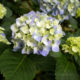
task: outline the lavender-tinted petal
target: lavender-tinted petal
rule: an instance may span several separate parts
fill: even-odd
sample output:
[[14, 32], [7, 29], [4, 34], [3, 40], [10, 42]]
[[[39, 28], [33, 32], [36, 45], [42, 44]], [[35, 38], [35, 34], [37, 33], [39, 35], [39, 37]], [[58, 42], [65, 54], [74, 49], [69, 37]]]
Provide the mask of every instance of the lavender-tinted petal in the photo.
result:
[[55, 31], [55, 34], [58, 34], [62, 33], [62, 28], [60, 28], [60, 29]]
[[41, 36], [37, 36], [35, 39], [36, 41], [40, 42], [41, 40]]
[[32, 11], [27, 14], [31, 15], [35, 15], [35, 13], [36, 12]]
[[59, 52], [59, 46], [57, 44], [53, 44], [55, 45], [52, 45], [52, 51], [55, 52]]
[[42, 38], [40, 35], [36, 36], [35, 33], [33, 33], [32, 38], [33, 38], [37, 41], [40, 42]]
[[42, 51], [40, 51], [40, 54], [44, 56], [47, 56], [49, 54], [50, 48], [51, 47], [43, 47]]
[[19, 50], [20, 48], [20, 46], [16, 46], [18, 47], [13, 48], [14, 53], [15, 52]]
[[5, 33], [2, 33], [2, 36], [5, 37]]
[[33, 49], [35, 55], [36, 54], [38, 53], [38, 49], [36, 48]]
[[65, 16], [64, 19], [64, 20], [68, 20], [69, 18], [69, 16]]
[[39, 8], [45, 13], [47, 13], [47, 11], [42, 7]]
[[56, 25], [57, 26], [53, 26], [54, 30], [56, 30], [58, 26]]
[[26, 54], [27, 52], [26, 53], [25, 48], [22, 49], [22, 54]]
[[60, 45], [61, 41], [62, 40], [57, 40], [59, 41], [54, 40], [55, 42], [55, 44]]
[[51, 43], [52, 42], [47, 40], [43, 43], [47, 46], [50, 46]]
[[58, 14], [58, 10], [55, 9], [57, 8], [53, 9], [52, 15], [55, 16], [59, 15]]
[[12, 34], [12, 38], [14, 38], [15, 33], [13, 31]]
[[60, 2], [56, 0], [55, 0], [52, 1], [56, 3], [57, 6]]
[[63, 15], [64, 14], [64, 10], [60, 10], [60, 14]]
[[45, 50], [43, 49], [40, 53], [41, 55], [46, 56], [48, 55], [49, 51], [50, 50]]
[[20, 21], [18, 20], [20, 19], [16, 19], [16, 23], [18, 27], [21, 25]]

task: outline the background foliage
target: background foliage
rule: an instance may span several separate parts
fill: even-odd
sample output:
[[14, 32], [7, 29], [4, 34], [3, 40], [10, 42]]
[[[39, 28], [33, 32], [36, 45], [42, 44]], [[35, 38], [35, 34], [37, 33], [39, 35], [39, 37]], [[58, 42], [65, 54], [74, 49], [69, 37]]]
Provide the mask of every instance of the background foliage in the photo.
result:
[[[80, 56], [76, 55], [65, 54], [62, 50], [60, 52], [56, 53], [50, 52], [50, 54], [46, 57], [42, 57], [44, 56], [29, 54], [31, 55], [22, 55], [19, 51], [15, 53], [12, 51], [13, 45], [14, 44], [9, 45], [3, 44], [5, 43], [0, 43], [0, 70], [1, 74], [0, 76], [0, 80], [80, 80]], [[5, 32], [6, 36], [9, 41], [11, 40], [11, 34], [10, 25], [14, 23], [17, 17], [19, 17], [24, 14], [27, 13], [32, 10], [36, 11], [39, 10], [40, 12], [38, 1], [36, 0], [0, 0], [0, 4], [1, 3], [6, 7], [7, 11], [7, 12], [6, 16], [2, 19], [0, 21], [0, 26], [4, 27], [5, 28]], [[66, 35], [62, 40], [62, 44], [64, 43], [66, 39], [70, 36], [79, 36], [80, 34], [80, 18], [78, 17], [70, 17], [70, 21], [66, 20], [62, 23], [61, 24], [63, 28], [64, 32], [65, 30]], [[66, 26], [70, 23], [71, 25], [71, 27]], [[60, 47], [61, 49], [61, 46]]]

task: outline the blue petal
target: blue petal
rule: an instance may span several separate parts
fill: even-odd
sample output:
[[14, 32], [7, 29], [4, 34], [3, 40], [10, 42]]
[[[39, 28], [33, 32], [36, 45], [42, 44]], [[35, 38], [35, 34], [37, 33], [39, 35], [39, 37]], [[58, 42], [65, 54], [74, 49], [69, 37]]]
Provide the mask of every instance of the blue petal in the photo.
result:
[[56, 25], [57, 26], [53, 26], [53, 30], [54, 28], [55, 32], [58, 26]]
[[22, 50], [22, 54], [26, 54], [27, 53], [24, 47]]
[[14, 52], [18, 51], [21, 47], [19, 46], [15, 47], [13, 50]]
[[5, 35], [6, 34], [2, 33], [2, 36], [5, 37]]
[[12, 32], [12, 38], [14, 38], [15, 34], [16, 33]]
[[48, 12], [44, 9], [45, 8], [41, 6], [40, 9], [45, 13], [46, 13]]
[[39, 42], [41, 41], [41, 36], [38, 36], [34, 37], [35, 40]]
[[14, 51], [16, 51], [22, 48], [24, 45], [22, 41], [21, 41], [17, 42], [16, 48], [15, 46], [13, 50]]
[[55, 52], [59, 52], [59, 45], [55, 44], [53, 45], [52, 46], [52, 51]]
[[69, 16], [65, 16], [64, 19], [64, 20], [68, 20], [69, 18]]
[[60, 29], [55, 31], [55, 34], [59, 34], [62, 33], [62, 29], [60, 27]]
[[44, 56], [47, 56], [49, 52], [50, 51], [43, 50], [40, 54]]
[[16, 19], [16, 23], [18, 27], [21, 25], [20, 21], [18, 20], [20, 19]]
[[56, 3], [57, 6], [60, 2], [56, 0], [55, 0], [52, 1]]
[[60, 45], [61, 41], [59, 40], [54, 42], [56, 43], [54, 44]]
[[32, 11], [27, 14], [31, 15], [35, 15], [35, 13], [36, 12]]
[[41, 50], [40, 53], [41, 55], [46, 56], [49, 54], [50, 48], [43, 48], [42, 52]]
[[63, 15], [64, 14], [64, 10], [60, 10], [60, 14]]
[[55, 9], [57, 8], [54, 8], [52, 14], [53, 16], [57, 16], [58, 14], [58, 10]]
[[33, 49], [35, 55], [35, 52], [37, 54], [38, 53], [38, 49], [36, 48]]
[[37, 34], [33, 33], [32, 38], [33, 38], [37, 41], [40, 42], [42, 38], [40, 35], [35, 35]]

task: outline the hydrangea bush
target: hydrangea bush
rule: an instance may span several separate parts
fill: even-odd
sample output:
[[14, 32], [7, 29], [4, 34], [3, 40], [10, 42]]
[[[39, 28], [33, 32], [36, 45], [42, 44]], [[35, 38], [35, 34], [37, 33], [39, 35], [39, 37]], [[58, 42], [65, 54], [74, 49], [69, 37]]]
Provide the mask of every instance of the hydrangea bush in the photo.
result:
[[66, 80], [79, 80], [80, 78], [80, 33], [80, 0], [6, 0], [0, 0], [0, 45], [0, 80]]
[[40, 4], [40, 8], [43, 12], [48, 13], [49, 13], [53, 16], [57, 16], [57, 18], [61, 20], [62, 18], [62, 20], [69, 19], [70, 14], [71, 16], [75, 16], [78, 8], [80, 5], [80, 4], [79, 0], [38, 0]]

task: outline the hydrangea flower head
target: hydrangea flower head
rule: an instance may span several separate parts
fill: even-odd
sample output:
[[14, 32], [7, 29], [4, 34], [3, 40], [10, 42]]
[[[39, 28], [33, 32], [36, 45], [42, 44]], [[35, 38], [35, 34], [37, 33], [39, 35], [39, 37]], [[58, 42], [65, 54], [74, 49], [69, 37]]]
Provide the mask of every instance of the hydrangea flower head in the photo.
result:
[[1, 4], [0, 5], [0, 19], [1, 19], [5, 16], [6, 12], [6, 8]]
[[80, 4], [79, 0], [38, 0], [40, 4], [40, 8], [43, 12], [47, 13], [51, 13], [51, 15], [55, 16], [59, 19], [62, 20], [70, 18], [69, 17], [69, 15], [74, 16], [76, 15], [77, 10], [80, 5]]
[[7, 43], [5, 44], [10, 44], [8, 40], [7, 40], [4, 32], [4, 28], [0, 27], [0, 42]]
[[69, 37], [66, 42], [66, 43], [62, 45], [64, 46], [62, 46], [64, 51], [69, 53], [73, 55], [77, 53], [79, 56], [80, 54], [80, 37]]
[[12, 40], [14, 44], [14, 49], [12, 50], [16, 51], [21, 48], [22, 50], [22, 54], [30, 54], [32, 52], [35, 54], [40, 54], [44, 56], [47, 56], [51, 50], [54, 52], [58, 52], [59, 50], [60, 40], [61, 36], [62, 38], [64, 34], [64, 32], [63, 32], [58, 20], [47, 15], [48, 14], [37, 12], [32, 11], [27, 14], [24, 14], [24, 15], [16, 19], [16, 23], [15, 23], [11, 26], [12, 34], [12, 38], [13, 38]]

